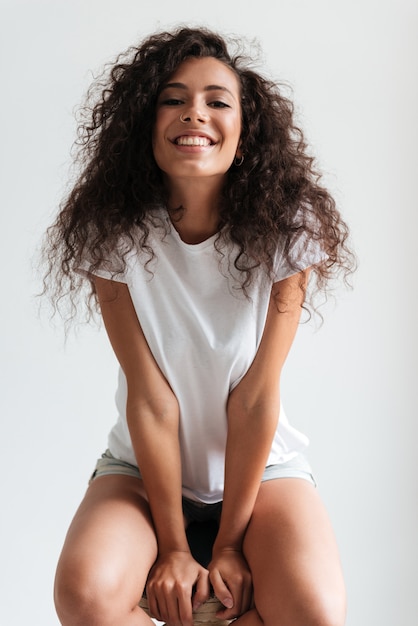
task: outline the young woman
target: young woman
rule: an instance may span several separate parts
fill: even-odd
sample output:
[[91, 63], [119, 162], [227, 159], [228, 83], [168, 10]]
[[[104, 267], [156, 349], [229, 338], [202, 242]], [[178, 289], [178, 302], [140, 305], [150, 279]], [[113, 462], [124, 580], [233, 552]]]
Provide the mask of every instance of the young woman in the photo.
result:
[[[237, 618], [237, 626], [341, 626], [345, 619], [345, 591], [336, 543], [305, 455], [307, 438], [291, 426], [280, 403], [280, 375], [302, 314], [337, 273], [350, 271], [351, 255], [346, 245], [347, 230], [329, 193], [321, 186], [301, 133], [293, 123], [292, 106], [279, 87], [246, 65], [242, 55], [231, 56], [222, 37], [205, 29], [182, 29], [154, 35], [116, 61], [106, 82], [98, 81], [99, 94], [90, 117], [81, 123], [81, 173], [46, 238], [47, 280], [58, 306], [66, 293], [74, 306], [83, 286], [88, 285], [87, 311], [93, 314], [96, 300], [121, 370], [117, 395], [118, 420], [109, 436], [109, 448], [98, 462], [87, 491], [69, 529], [57, 569], [54, 601], [63, 625], [135, 626], [152, 622], [138, 605], [145, 586], [152, 616], [173, 626], [192, 624], [192, 610], [206, 601], [211, 588], [224, 607], [218, 615], [224, 619]], [[196, 563], [189, 550], [185, 530], [191, 520], [218, 519], [219, 528], [208, 570]]]

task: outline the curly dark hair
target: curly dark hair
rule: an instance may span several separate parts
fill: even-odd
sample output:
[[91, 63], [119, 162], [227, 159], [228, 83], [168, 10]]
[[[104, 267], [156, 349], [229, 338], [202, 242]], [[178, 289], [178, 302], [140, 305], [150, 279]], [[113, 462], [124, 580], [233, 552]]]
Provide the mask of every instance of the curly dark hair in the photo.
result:
[[[147, 244], [149, 229], [146, 218], [151, 210], [166, 205], [166, 193], [161, 172], [153, 158], [152, 137], [157, 101], [161, 87], [187, 57], [214, 57], [228, 66], [238, 78], [241, 88], [242, 125], [241, 148], [246, 158], [241, 167], [230, 166], [220, 205], [220, 225], [237, 247], [235, 266], [242, 271], [242, 289], [249, 286], [254, 269], [262, 266], [270, 273], [278, 239], [285, 236], [287, 254], [291, 243], [299, 233], [320, 243], [328, 259], [313, 268], [314, 284], [312, 295], [327, 291], [331, 279], [342, 272], [346, 279], [353, 268], [354, 257], [347, 244], [349, 232], [330, 194], [320, 183], [320, 174], [316, 171], [313, 157], [309, 155], [303, 133], [295, 124], [293, 103], [283, 93], [282, 85], [265, 77], [253, 69], [253, 62], [239, 51], [233, 55], [229, 52], [225, 38], [205, 28], [178, 27], [175, 31], [154, 34], [120, 55], [90, 87], [85, 105], [81, 110], [75, 162], [80, 168], [76, 182], [63, 202], [55, 222], [47, 230], [42, 252], [47, 265], [43, 290], [51, 294], [55, 310], [60, 309], [65, 295], [72, 305], [70, 317], [75, 314], [83, 284], [88, 284], [87, 309], [89, 317], [95, 310], [94, 284], [83, 280], [73, 269], [87, 251], [94, 267], [98, 267], [122, 236], [135, 246], [154, 254]], [[238, 46], [237, 40], [230, 38], [230, 45]], [[124, 271], [124, 257], [118, 270]]]

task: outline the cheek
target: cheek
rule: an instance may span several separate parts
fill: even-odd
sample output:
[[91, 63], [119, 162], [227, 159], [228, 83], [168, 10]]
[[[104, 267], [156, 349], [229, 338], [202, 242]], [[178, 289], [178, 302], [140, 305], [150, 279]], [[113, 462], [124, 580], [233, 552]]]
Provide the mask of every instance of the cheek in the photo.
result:
[[234, 118], [229, 120], [228, 131], [232, 140], [232, 137], [234, 141], [239, 141], [240, 135], [241, 135], [242, 125], [241, 118], [237, 116], [235, 117], [234, 115]]
[[233, 146], [235, 149], [239, 147], [241, 136], [241, 123], [235, 123], [230, 126], [229, 132], [231, 147]]

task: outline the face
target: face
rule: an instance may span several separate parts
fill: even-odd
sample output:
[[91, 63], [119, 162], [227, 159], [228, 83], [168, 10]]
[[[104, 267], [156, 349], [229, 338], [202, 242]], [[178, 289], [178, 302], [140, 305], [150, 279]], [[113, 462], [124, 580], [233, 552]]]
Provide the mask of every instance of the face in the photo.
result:
[[218, 182], [220, 178], [224, 178], [233, 161], [235, 156], [241, 156], [239, 145], [241, 130], [240, 86], [237, 78], [231, 69], [214, 57], [185, 59], [163, 87], [157, 103], [156, 119], [153, 134], [153, 144], [154, 156], [159, 167], [165, 174], [168, 182], [181, 178], [211, 177]]

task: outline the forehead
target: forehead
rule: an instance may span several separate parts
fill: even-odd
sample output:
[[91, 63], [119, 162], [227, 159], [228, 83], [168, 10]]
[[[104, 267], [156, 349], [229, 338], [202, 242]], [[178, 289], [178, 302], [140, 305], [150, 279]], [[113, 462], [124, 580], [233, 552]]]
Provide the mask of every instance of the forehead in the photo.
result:
[[176, 82], [183, 83], [187, 86], [197, 85], [199, 84], [203, 86], [212, 85], [218, 85], [227, 89], [233, 93], [239, 95], [241, 90], [239, 80], [233, 70], [220, 60], [212, 57], [205, 57], [199, 58], [195, 57], [191, 57], [184, 60], [177, 68], [170, 77], [166, 85], [162, 85], [162, 88]]

